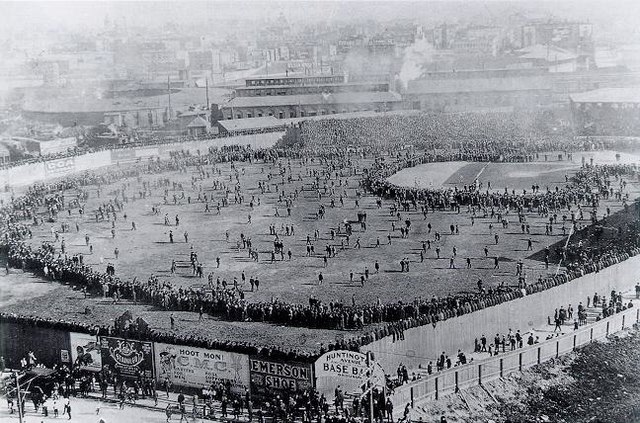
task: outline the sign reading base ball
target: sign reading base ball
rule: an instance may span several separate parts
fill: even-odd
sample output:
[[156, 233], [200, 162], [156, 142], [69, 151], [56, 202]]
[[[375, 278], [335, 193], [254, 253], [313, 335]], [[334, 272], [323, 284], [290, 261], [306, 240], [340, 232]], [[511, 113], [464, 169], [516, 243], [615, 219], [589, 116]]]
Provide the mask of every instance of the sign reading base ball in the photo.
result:
[[[335, 397], [335, 389], [339, 386], [343, 393], [352, 393], [356, 394], [362, 392], [362, 385], [366, 383], [367, 379], [367, 358], [366, 354], [358, 352], [342, 350], [328, 352], [321, 356], [315, 363], [316, 388], [320, 393], [325, 395], [328, 399]], [[371, 367], [372, 373], [371, 380], [374, 386], [384, 386], [385, 382], [384, 370], [376, 363], [372, 363]]]

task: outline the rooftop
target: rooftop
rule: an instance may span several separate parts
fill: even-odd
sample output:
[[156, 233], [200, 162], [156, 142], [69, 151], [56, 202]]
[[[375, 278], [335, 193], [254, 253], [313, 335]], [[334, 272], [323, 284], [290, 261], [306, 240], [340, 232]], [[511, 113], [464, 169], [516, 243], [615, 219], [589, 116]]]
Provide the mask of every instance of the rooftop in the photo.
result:
[[485, 78], [453, 79], [426, 79], [413, 81], [409, 82], [407, 94], [427, 94], [450, 93], [478, 92], [515, 91], [542, 90], [551, 90], [551, 81], [545, 77], [536, 76], [530, 77]]
[[226, 131], [231, 133], [234, 132], [247, 130], [264, 129], [282, 127], [286, 125], [283, 121], [272, 116], [262, 117], [227, 120], [222, 120], [218, 121], [218, 124], [223, 127]]
[[196, 116], [187, 126], [189, 128], [200, 128], [205, 127], [205, 128], [209, 126], [207, 121], [200, 116]]
[[583, 103], [640, 103], [640, 86], [635, 87], [617, 88], [604, 88], [586, 92], [573, 94], [570, 95], [570, 99], [574, 102]]
[[392, 92], [352, 92], [348, 93], [312, 94], [296, 95], [271, 96], [255, 97], [235, 97], [223, 106], [229, 108], [240, 107], [272, 107], [285, 106], [308, 105], [335, 104], [362, 104], [371, 103], [398, 102], [402, 100], [399, 94]]
[[[27, 91], [22, 108], [26, 111], [46, 113], [92, 113], [120, 112], [142, 110], [165, 109], [168, 105], [168, 94], [140, 97], [99, 98], [92, 92], [83, 92], [69, 88], [38, 88]], [[171, 94], [171, 104], [174, 109], [195, 105], [201, 105], [205, 103], [206, 94], [204, 89], [196, 88], [185, 88]], [[209, 88], [210, 103], [221, 103], [228, 90], [216, 88]]]
[[537, 44], [537, 45], [530, 46], [517, 51], [521, 59], [529, 59], [546, 60], [549, 62], [575, 60], [578, 56], [578, 55], [568, 50], [553, 46]]

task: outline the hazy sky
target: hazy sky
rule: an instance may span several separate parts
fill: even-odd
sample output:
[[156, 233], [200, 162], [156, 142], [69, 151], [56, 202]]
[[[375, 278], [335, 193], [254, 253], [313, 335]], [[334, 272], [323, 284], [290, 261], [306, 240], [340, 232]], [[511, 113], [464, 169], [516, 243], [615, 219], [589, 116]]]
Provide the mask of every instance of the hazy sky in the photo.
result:
[[627, 25], [633, 25], [640, 17], [640, 0], [549, 0], [545, 1], [513, 0], [490, 1], [480, 0], [441, 0], [436, 2], [391, 0], [386, 2], [321, 0], [312, 2], [304, 1], [211, 1], [207, 2], [187, 1], [140, 1], [136, 2], [124, 1], [80, 1], [0, 2], [0, 30], [15, 32], [17, 30], [33, 31], [64, 26], [73, 29], [102, 26], [106, 15], [115, 20], [125, 19], [128, 25], [160, 24], [169, 21], [181, 24], [210, 21], [218, 19], [256, 19], [274, 17], [282, 12], [289, 20], [305, 21], [322, 20], [351, 20], [355, 18], [383, 20], [395, 19], [448, 20], [454, 17], [471, 21], [481, 18], [499, 19], [517, 12], [538, 13], [542, 16], [556, 15], [562, 17], [608, 21], [613, 25], [622, 22]]

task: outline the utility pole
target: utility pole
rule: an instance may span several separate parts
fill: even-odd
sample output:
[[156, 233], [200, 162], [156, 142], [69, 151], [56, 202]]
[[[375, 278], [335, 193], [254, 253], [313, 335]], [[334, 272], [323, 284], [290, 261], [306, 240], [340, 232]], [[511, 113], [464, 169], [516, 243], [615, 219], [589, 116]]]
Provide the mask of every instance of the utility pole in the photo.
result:
[[367, 358], [366, 362], [368, 370], [367, 369], [368, 379], [367, 381], [369, 393], [369, 422], [372, 423], [374, 422], [374, 416], [373, 393], [373, 387], [372, 382], [373, 374], [371, 352], [367, 350], [366, 356]]
[[19, 423], [23, 423], [23, 419], [22, 412], [23, 411], [22, 404], [22, 400], [20, 392], [19, 377], [18, 373], [14, 370], [14, 375], [16, 382], [16, 392], [18, 411]]

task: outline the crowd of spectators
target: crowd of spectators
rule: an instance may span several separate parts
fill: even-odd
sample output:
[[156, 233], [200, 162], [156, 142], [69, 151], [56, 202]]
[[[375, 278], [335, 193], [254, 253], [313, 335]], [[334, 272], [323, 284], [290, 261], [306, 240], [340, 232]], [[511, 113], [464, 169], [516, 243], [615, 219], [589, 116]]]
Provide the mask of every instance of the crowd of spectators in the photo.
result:
[[[500, 114], [474, 115], [450, 116], [393, 116], [305, 122], [302, 129], [307, 143], [303, 149], [272, 149], [254, 150], [244, 147], [226, 147], [194, 155], [182, 152], [173, 154], [170, 160], [152, 160], [137, 166], [104, 173], [86, 173], [48, 184], [36, 184], [23, 195], [0, 209], [3, 220], [1, 247], [8, 256], [10, 265], [39, 273], [51, 279], [67, 281], [97, 295], [129, 299], [157, 306], [166, 310], [202, 312], [235, 321], [259, 321], [291, 326], [346, 330], [367, 330], [364, 334], [337, 341], [313, 353], [260, 347], [248, 342], [222, 342], [195, 336], [183, 336], [155, 331], [126, 334], [157, 341], [288, 358], [311, 359], [326, 348], [358, 350], [361, 346], [387, 336], [399, 339], [407, 328], [439, 322], [558, 285], [623, 260], [640, 252], [636, 226], [621, 228], [615, 243], [610, 247], [580, 252], [581, 245], [563, 250], [567, 271], [529, 284], [497, 287], [442, 297], [404, 302], [357, 305], [310, 300], [308, 305], [274, 300], [267, 302], [248, 302], [235, 287], [217, 287], [211, 290], [178, 288], [153, 276], [146, 281], [124, 280], [84, 265], [77, 257], [66, 257], [47, 244], [35, 249], [22, 241], [31, 235], [26, 221], [36, 219], [34, 208], [46, 205], [54, 215], [58, 205], [65, 205], [58, 193], [66, 189], [104, 183], [145, 173], [155, 173], [227, 161], [274, 160], [278, 157], [325, 157], [329, 154], [347, 154], [351, 144], [373, 153], [385, 148], [390, 139], [396, 146], [406, 144], [418, 145], [423, 153], [398, 153], [392, 163], [377, 158], [362, 178], [362, 186], [377, 196], [395, 199], [399, 207], [422, 207], [445, 209], [452, 207], [473, 206], [483, 210], [510, 209], [518, 212], [538, 210], [545, 215], [563, 210], [568, 216], [563, 219], [574, 226], [576, 219], [571, 206], [594, 206], [603, 198], [619, 195], [611, 179], [621, 176], [637, 178], [637, 169], [632, 166], [586, 166], [572, 178], [571, 183], [561, 189], [518, 193], [484, 191], [476, 184], [460, 189], [413, 189], [396, 186], [387, 181], [387, 177], [401, 169], [432, 161], [467, 160], [473, 161], [528, 160], [549, 148], [558, 149], [558, 141], [512, 119], [506, 119]], [[566, 140], [562, 145], [567, 152], [580, 147]], [[115, 329], [102, 327], [98, 331], [111, 333]], [[83, 327], [75, 329], [86, 332], [96, 328]], [[57, 324], [44, 320], [41, 324]]]

